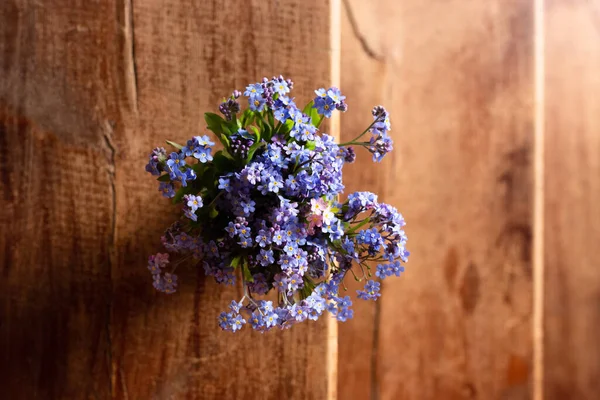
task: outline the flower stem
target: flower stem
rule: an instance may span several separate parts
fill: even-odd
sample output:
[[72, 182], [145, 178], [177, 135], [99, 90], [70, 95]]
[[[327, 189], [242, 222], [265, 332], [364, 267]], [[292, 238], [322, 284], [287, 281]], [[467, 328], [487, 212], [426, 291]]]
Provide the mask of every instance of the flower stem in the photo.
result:
[[366, 134], [373, 127], [375, 123], [379, 122], [379, 121], [381, 117], [378, 117], [368, 126], [366, 130], [365, 130], [358, 136], [354, 139], [348, 142], [343, 143], [338, 145], [339, 146], [345, 146], [353, 144], [360, 144], [355, 142]]
[[346, 232], [346, 234], [350, 234], [355, 232], [358, 229], [371, 221], [369, 216], [368, 218], [366, 218], [360, 223], [356, 225]]

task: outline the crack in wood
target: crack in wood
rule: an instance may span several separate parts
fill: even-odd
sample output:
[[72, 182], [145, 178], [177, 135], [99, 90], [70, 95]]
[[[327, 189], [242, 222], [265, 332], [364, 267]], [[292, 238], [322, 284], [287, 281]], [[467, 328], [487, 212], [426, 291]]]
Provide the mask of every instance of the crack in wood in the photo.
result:
[[359, 42], [363, 50], [368, 57], [380, 62], [385, 61], [383, 56], [377, 53], [371, 46], [368, 42], [366, 38], [361, 32], [358, 26], [358, 23], [355, 16], [351, 6], [349, 0], [343, 0], [343, 4], [348, 16], [348, 21], [350, 24], [353, 33]]
[[111, 198], [111, 222], [110, 236], [108, 242], [108, 257], [107, 259], [108, 285], [109, 283], [106, 307], [105, 325], [105, 329], [107, 349], [107, 363], [109, 378], [109, 389], [112, 396], [114, 385], [112, 340], [111, 333], [111, 323], [113, 302], [112, 271], [115, 256], [116, 238], [116, 221], [117, 217], [115, 173], [116, 169], [115, 165], [116, 149], [112, 141], [113, 129], [110, 123], [106, 121], [103, 137], [109, 157], [108, 158], [107, 172]]
[[137, 114], [138, 108], [138, 84], [137, 65], [135, 47], [134, 19], [133, 6], [133, 0], [128, 0], [129, 4], [129, 27], [130, 45], [131, 61], [131, 70], [133, 82], [133, 91], [135, 108]]
[[123, 35], [123, 46], [122, 50], [125, 63], [125, 72], [124, 70], [127, 100], [130, 106], [137, 115], [138, 111], [138, 85], [137, 66], [135, 50], [134, 18], [133, 7], [133, 0], [119, 0], [121, 15], [119, 18], [122, 25]]

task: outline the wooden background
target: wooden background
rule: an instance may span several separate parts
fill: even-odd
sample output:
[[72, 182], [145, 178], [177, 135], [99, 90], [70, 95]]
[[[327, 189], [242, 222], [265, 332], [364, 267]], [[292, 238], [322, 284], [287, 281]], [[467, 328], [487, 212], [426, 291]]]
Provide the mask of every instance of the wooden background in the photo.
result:
[[0, 9], [0, 170], [1, 177], [0, 264], [0, 399], [271, 399], [296, 398], [321, 400], [327, 396], [329, 377], [327, 370], [327, 331], [325, 321], [269, 336], [249, 331], [236, 336], [219, 330], [216, 317], [237, 294], [192, 271], [179, 277], [184, 281], [177, 295], [166, 296], [154, 291], [145, 264], [148, 256], [159, 249], [161, 233], [174, 217], [157, 191], [156, 181], [143, 171], [148, 152], [167, 138], [180, 142], [204, 130], [203, 112], [216, 110], [223, 96], [263, 77], [278, 74], [293, 77], [299, 102], [313, 98], [311, 88], [326, 85], [331, 81], [330, 5], [328, 1], [207, 1], [55, 0], [49, 1], [3, 0]]
[[600, 2], [580, 0], [489, 0], [481, 1], [385, 0], [342, 0], [342, 87], [349, 98], [350, 112], [342, 118], [341, 139], [352, 137], [352, 128], [369, 120], [368, 111], [374, 104], [385, 104], [391, 113], [395, 152], [376, 168], [364, 157], [348, 171], [350, 190], [371, 190], [399, 208], [406, 218], [411, 257], [403, 278], [384, 281], [382, 299], [375, 304], [358, 303], [355, 320], [339, 326], [339, 399], [600, 399], [600, 264], [593, 251], [600, 238]]
[[[0, 388], [0, 399], [433, 399], [600, 399], [600, 264], [592, 253], [600, 238], [600, 2], [585, 0], [326, 0], [194, 0], [3, 0], [0, 6]], [[216, 108], [222, 96], [262, 77], [281, 73], [294, 79], [299, 100], [309, 99], [311, 87], [340, 82], [351, 109], [341, 120], [341, 139], [352, 138], [358, 127], [369, 123], [371, 107], [383, 103], [391, 113], [395, 151], [376, 166], [364, 152], [345, 174], [348, 190], [372, 190], [404, 212], [412, 255], [404, 277], [384, 282], [382, 299], [376, 303], [356, 302], [355, 319], [339, 326], [338, 369], [335, 365], [335, 325], [311, 324], [264, 336], [248, 331], [233, 336], [216, 328], [216, 317], [237, 290], [226, 291], [196, 272], [187, 272], [177, 296], [154, 293], [144, 260], [158, 247], [160, 234], [172, 217], [143, 168], [148, 151], [168, 137], [180, 141], [203, 129], [202, 112]]]

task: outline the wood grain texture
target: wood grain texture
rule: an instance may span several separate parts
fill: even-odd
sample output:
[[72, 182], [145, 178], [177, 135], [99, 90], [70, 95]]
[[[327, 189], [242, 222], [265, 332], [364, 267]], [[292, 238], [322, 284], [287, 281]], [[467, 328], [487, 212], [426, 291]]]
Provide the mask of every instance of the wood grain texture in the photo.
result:
[[113, 7], [106, 3], [96, 2], [83, 7], [75, 1], [28, 4], [23, 1], [6, 1], [0, 8], [0, 157], [0, 244], [2, 279], [0, 286], [0, 371], [3, 398], [18, 399], [109, 398], [111, 375], [107, 357], [108, 341], [106, 322], [110, 312], [108, 305], [111, 291], [109, 253], [115, 208], [110, 196], [112, 168], [110, 151], [105, 141], [108, 130], [104, 117], [110, 110], [111, 77], [108, 69], [116, 62], [112, 46], [114, 31]]
[[389, 1], [360, 2], [347, 0], [343, 24], [342, 49], [342, 84], [351, 112], [342, 117], [342, 140], [352, 138], [356, 128], [370, 123], [370, 107], [382, 103], [390, 110], [395, 150], [381, 164], [367, 167], [369, 154], [359, 154], [362, 160], [347, 171], [354, 181], [347, 190], [370, 190], [378, 193], [381, 200], [396, 205], [406, 218], [411, 258], [403, 277], [384, 281], [382, 299], [375, 305], [358, 303], [355, 320], [340, 326], [340, 398], [373, 399], [528, 399], [531, 395], [532, 344], [531, 339], [532, 278], [530, 249], [531, 245], [532, 172], [533, 22], [531, 2], [522, 0], [477, 2]]
[[595, 253], [600, 239], [600, 104], [600, 3], [588, 1], [545, 1], [546, 56], [545, 103], [545, 260], [544, 399], [600, 399], [600, 343], [597, 338], [600, 327], [600, 275], [598, 258]]
[[156, 190], [156, 182], [143, 171], [149, 150], [169, 138], [178, 142], [204, 131], [203, 112], [215, 110], [224, 95], [264, 76], [283, 74], [295, 80], [297, 101], [307, 101], [315, 86], [327, 86], [330, 78], [329, 2], [310, 1], [108, 1], [56, 0], [42, 3], [20, 0], [4, 2], [0, 10], [0, 165], [1, 176], [0, 237], [2, 282], [0, 293], [0, 373], [4, 396], [13, 399], [43, 398], [140, 399], [285, 398], [324, 399], [327, 394], [327, 334], [325, 322], [300, 326], [289, 331], [263, 335], [248, 331], [234, 335], [219, 331], [215, 318], [239, 292], [239, 288], [225, 290], [193, 269], [180, 271], [181, 291], [169, 297], [154, 292], [144, 264], [148, 255], [158, 250], [160, 234], [174, 215]]

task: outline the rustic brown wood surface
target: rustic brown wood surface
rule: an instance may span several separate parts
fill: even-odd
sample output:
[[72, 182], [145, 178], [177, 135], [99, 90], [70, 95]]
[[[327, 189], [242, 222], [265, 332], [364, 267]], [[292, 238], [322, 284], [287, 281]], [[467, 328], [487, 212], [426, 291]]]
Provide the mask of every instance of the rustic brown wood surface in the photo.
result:
[[42, 2], [3, 1], [0, 11], [0, 237], [2, 282], [0, 286], [0, 372], [3, 398], [12, 399], [259, 399], [324, 399], [327, 394], [327, 335], [325, 321], [267, 335], [247, 332], [232, 335], [218, 330], [216, 316], [240, 290], [225, 290], [196, 272], [181, 272], [179, 293], [170, 296], [155, 293], [144, 265], [148, 255], [159, 250], [161, 232], [173, 217], [168, 202], [159, 196], [155, 181], [143, 171], [148, 151], [168, 137], [177, 142], [204, 131], [203, 112], [215, 110], [223, 96], [251, 81], [281, 73], [295, 79], [297, 100], [306, 102], [314, 85], [328, 85], [330, 77], [329, 1], [96, 1], [57, 0]]
[[370, 190], [379, 194], [381, 200], [397, 206], [407, 219], [408, 247], [413, 252], [404, 276], [384, 281], [382, 299], [374, 305], [357, 303], [356, 319], [339, 326], [339, 390], [341, 399], [526, 399], [531, 397], [532, 348], [531, 331], [532, 292], [531, 247], [532, 230], [533, 52], [533, 7], [531, 1], [434, 2], [418, 0], [361, 2], [357, 0], [346, 0], [342, 27], [342, 86], [352, 111], [342, 117], [342, 139], [352, 138], [356, 129], [370, 122], [370, 108], [381, 103], [390, 110], [395, 149], [382, 164], [372, 166], [367, 154], [359, 154], [360, 161], [345, 173], [352, 178], [347, 190]]
[[600, 242], [600, 10], [599, 2], [581, 1], [545, 1], [546, 52], [545, 107], [545, 244], [545, 269], [544, 398], [551, 400], [568, 399], [600, 399], [600, 343], [599, 339], [600, 319], [600, 263], [595, 252]]

